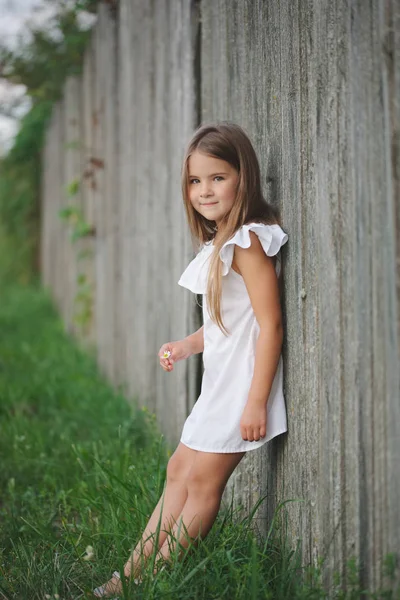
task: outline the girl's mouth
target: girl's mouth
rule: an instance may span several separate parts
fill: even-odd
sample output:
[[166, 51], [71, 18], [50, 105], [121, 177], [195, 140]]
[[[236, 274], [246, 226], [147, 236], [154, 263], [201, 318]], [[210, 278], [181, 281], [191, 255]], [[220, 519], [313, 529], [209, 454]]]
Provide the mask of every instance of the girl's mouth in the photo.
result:
[[217, 202], [214, 202], [210, 203], [203, 203], [202, 206], [211, 206], [217, 204]]

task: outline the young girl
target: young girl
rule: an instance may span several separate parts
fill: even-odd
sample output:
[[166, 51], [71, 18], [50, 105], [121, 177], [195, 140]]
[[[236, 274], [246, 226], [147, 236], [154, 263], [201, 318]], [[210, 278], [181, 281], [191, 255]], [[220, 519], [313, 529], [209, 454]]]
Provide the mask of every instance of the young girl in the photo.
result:
[[[157, 526], [160, 522], [157, 560], [168, 561], [175, 544], [180, 548], [186, 548], [200, 537], [204, 538], [212, 526], [219, 510], [222, 493], [231, 474], [247, 451], [258, 448], [287, 429], [285, 404], [283, 395], [281, 350], [283, 335], [279, 287], [280, 250], [289, 238], [279, 225], [275, 209], [264, 200], [261, 189], [259, 164], [250, 140], [238, 125], [226, 122], [221, 124], [202, 125], [193, 135], [184, 158], [182, 173], [182, 192], [191, 235], [202, 248], [183, 273], [178, 284], [203, 297], [203, 327], [182, 340], [164, 344], [159, 350], [160, 366], [167, 372], [172, 372], [175, 363], [197, 353], [203, 353], [204, 369], [200, 396], [184, 425], [180, 443], [168, 463], [165, 489], [147, 525], [142, 537], [125, 565], [124, 576], [133, 579], [139, 577], [142, 563], [153, 551]], [[119, 573], [115, 572], [111, 580], [93, 592], [98, 597], [109, 597], [123, 590]]]

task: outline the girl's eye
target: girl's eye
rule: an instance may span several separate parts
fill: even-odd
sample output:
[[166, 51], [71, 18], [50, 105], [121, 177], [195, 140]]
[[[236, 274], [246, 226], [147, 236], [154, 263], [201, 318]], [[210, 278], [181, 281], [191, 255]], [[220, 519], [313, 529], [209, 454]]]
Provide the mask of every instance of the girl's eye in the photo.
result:
[[[225, 179], [221, 176], [215, 176], [214, 180], [215, 179], [223, 180]], [[190, 179], [190, 184], [192, 184], [196, 182], [196, 181], [200, 181], [197, 179], [192, 179], [191, 181]]]

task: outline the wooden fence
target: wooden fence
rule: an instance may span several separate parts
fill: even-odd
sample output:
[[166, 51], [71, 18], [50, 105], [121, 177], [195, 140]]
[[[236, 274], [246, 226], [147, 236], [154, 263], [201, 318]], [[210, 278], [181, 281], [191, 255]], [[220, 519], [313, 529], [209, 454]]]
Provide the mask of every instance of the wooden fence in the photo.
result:
[[[280, 207], [289, 242], [282, 252], [285, 276], [284, 313], [285, 323], [284, 369], [290, 433], [247, 455], [231, 478], [226, 496], [234, 489], [235, 501], [249, 509], [262, 495], [268, 495], [258, 512], [259, 523], [265, 531], [279, 502], [290, 499], [302, 500], [287, 504], [291, 540], [301, 540], [305, 563], [325, 556], [327, 584], [335, 571], [345, 574], [348, 559], [359, 559], [363, 584], [376, 589], [382, 582], [382, 561], [389, 552], [400, 552], [400, 439], [399, 347], [400, 259], [398, 236], [400, 229], [400, 10], [397, 0], [268, 0], [152, 0], [120, 0], [114, 9], [102, 3], [81, 77], [67, 80], [64, 96], [53, 112], [44, 153], [42, 224], [42, 281], [51, 290], [68, 330], [95, 351], [104, 374], [156, 414], [159, 424], [171, 444], [177, 443], [184, 420], [198, 396], [202, 370], [200, 357], [193, 357], [167, 375], [158, 366], [157, 351], [163, 342], [183, 337], [201, 326], [200, 315], [193, 296], [176, 282], [193, 255], [180, 192], [180, 170], [184, 147], [198, 122], [230, 119], [242, 125], [250, 135], [260, 158], [265, 195]], [[91, 230], [72, 244], [69, 233], [81, 220], [77, 207]], [[69, 206], [68, 224], [58, 213]], [[93, 315], [87, 312], [93, 299]]]

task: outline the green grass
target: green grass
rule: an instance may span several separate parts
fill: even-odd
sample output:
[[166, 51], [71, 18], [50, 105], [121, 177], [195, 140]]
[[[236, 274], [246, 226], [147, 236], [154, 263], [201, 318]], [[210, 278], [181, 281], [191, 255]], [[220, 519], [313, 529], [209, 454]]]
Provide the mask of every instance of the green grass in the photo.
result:
[[[110, 577], [113, 570], [121, 570], [130, 550], [139, 538], [145, 524], [163, 489], [168, 452], [153, 416], [111, 388], [100, 375], [92, 357], [85, 354], [66, 336], [48, 297], [39, 287], [9, 286], [2, 290], [0, 312], [0, 598], [24, 600], [51, 598], [76, 599], [92, 597], [90, 591]], [[154, 577], [147, 570], [143, 583], [124, 598], [187, 600], [235, 599], [251, 600], [266, 599], [293, 600], [326, 598], [319, 569], [300, 570], [300, 555], [288, 543], [285, 526], [285, 505], [277, 513], [266, 543], [257, 543], [251, 529], [251, 522], [229, 508], [221, 512], [212, 531], [196, 550], [188, 551], [185, 557]], [[356, 576], [344, 592], [339, 583], [329, 596], [342, 600], [371, 597], [391, 599], [397, 597], [389, 588], [378, 596], [361, 595]], [[93, 547], [93, 556], [87, 561], [87, 546]]]

